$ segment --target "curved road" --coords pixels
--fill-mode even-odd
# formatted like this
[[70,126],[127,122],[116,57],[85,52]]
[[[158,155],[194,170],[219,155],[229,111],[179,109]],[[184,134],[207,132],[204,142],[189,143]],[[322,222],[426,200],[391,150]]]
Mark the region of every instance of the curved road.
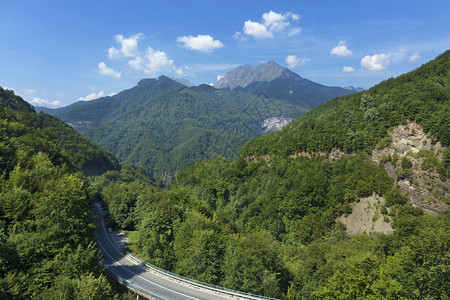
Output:
[[134,285],[143,290],[149,293],[164,299],[187,299],[191,300],[200,299],[225,300],[225,299],[240,298],[226,295],[219,295],[206,291],[191,287],[185,284],[177,282],[146,269],[140,264],[132,260],[125,255],[114,245],[109,236],[115,233],[108,233],[103,220],[103,216],[106,212],[102,211],[100,204],[96,203],[94,210],[94,215],[98,215],[96,235],[98,239],[98,243],[103,255],[103,264],[111,273],[123,279],[128,283]]

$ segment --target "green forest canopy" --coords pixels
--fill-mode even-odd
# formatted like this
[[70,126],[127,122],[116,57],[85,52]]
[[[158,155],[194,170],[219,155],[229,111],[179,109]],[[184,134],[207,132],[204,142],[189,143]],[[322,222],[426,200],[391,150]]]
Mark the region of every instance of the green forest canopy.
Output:
[[[377,146],[388,146],[387,129],[410,120],[420,123],[435,140],[447,146],[449,141],[450,55],[448,51],[433,61],[412,72],[381,83],[367,92],[337,98],[307,113],[294,121],[284,130],[250,141],[240,151],[240,157],[234,161],[218,158],[196,163],[179,174],[168,191],[149,186],[143,179],[134,180],[124,173],[110,172],[96,179],[95,190],[109,207],[111,226],[133,231],[131,249],[153,264],[189,277],[234,289],[286,299],[447,299],[450,285],[450,217],[448,211],[436,216],[424,215],[419,208],[411,206],[382,165],[372,162],[366,153]],[[385,206],[380,209],[383,219],[392,224],[395,233],[387,235],[381,233],[348,235],[342,223],[336,222],[336,217],[351,212],[350,203],[374,193],[385,198]],[[331,161],[325,156],[294,158],[289,155],[301,151],[329,151],[336,147],[353,154]],[[448,185],[450,154],[446,146],[440,165],[442,185]],[[268,160],[250,158],[268,154]]]
[[[58,126],[65,126],[61,121],[49,116],[37,115],[27,103],[12,93],[0,88],[1,101],[0,114],[0,299],[7,299],[102,299],[113,298],[114,294],[103,269],[99,262],[99,255],[92,233],[94,229],[89,191],[89,183],[77,167],[83,164],[81,159],[69,156],[73,150],[62,151],[58,144],[64,140],[67,136],[55,136],[52,129],[57,133],[68,132],[67,128],[59,129]],[[76,131],[67,135],[76,137]],[[88,148],[92,142],[86,142]],[[94,152],[99,149],[94,147]]]

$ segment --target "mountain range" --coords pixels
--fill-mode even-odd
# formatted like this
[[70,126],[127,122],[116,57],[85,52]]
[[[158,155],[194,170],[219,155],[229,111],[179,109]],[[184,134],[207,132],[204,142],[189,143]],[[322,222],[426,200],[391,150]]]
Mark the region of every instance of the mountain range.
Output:
[[146,189],[137,181],[127,187],[119,180],[106,187],[102,195],[108,205],[113,226],[133,232],[130,248],[149,262],[187,277],[234,289],[281,299],[448,299],[450,222],[449,214],[450,196],[450,50],[432,61],[409,73],[386,80],[366,91],[335,98],[303,114],[281,129],[248,141],[239,151],[239,155],[234,161],[218,157],[197,162],[178,174],[167,192]]
[[[158,188],[142,169],[131,165],[118,166],[116,158],[53,116],[35,112],[31,106],[11,91],[0,88],[0,274],[0,299],[43,298],[116,299],[100,259],[93,230],[92,204],[100,200],[107,208],[107,223],[110,228],[127,230],[129,251],[157,266],[186,277],[236,290],[282,299],[448,299],[450,221],[448,209],[450,204],[450,50],[410,73],[386,80],[364,92],[337,97],[301,115],[281,129],[250,140],[241,147],[235,161],[217,157],[197,162],[178,174],[167,189]],[[159,129],[176,138],[180,127],[169,128],[170,122],[215,127],[204,111],[211,111],[219,115],[246,99],[245,93],[203,85],[177,88],[144,102],[145,106],[129,112],[129,119],[155,117],[166,116],[166,123]],[[234,125],[250,115],[254,117],[248,122],[238,123],[249,131],[258,127],[256,113],[271,103],[282,104],[262,94],[230,122]],[[172,80],[162,77],[142,82],[137,89],[154,95],[161,86],[174,84]],[[118,128],[128,123],[126,108],[118,105],[108,110],[120,116],[112,121]],[[145,122],[135,133],[146,134]],[[268,118],[264,124],[272,124],[276,118]],[[222,110],[213,110],[220,102]]]
[[[199,160],[216,156],[231,158],[236,157],[238,147],[253,138],[265,133],[267,129],[274,130],[293,118],[297,117],[308,110],[337,96],[351,93],[351,90],[337,87],[328,87],[312,82],[273,62],[268,62],[254,68],[248,65],[239,67],[228,73],[213,87],[208,85],[188,86],[186,81],[174,80],[165,76],[139,81],[135,87],[121,92],[114,96],[100,98],[89,102],[81,101],[59,109],[36,109],[52,114],[72,126],[84,135],[115,154],[123,162],[135,163],[148,169],[156,175],[169,178],[191,164]],[[279,124],[273,124],[274,120],[279,120]],[[270,118],[270,126],[265,125]]]

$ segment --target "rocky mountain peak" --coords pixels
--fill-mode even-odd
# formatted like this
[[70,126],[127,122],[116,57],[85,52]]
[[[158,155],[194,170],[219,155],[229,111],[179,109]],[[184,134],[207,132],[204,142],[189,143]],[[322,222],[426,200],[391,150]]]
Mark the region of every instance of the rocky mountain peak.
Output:
[[300,80],[302,79],[299,75],[280,65],[273,61],[269,61],[261,64],[256,67],[251,66],[247,64],[242,66],[239,66],[233,70],[227,73],[217,82],[216,87],[219,88],[228,88],[233,89],[237,87],[245,87],[255,82],[269,82],[277,78],[284,78]]

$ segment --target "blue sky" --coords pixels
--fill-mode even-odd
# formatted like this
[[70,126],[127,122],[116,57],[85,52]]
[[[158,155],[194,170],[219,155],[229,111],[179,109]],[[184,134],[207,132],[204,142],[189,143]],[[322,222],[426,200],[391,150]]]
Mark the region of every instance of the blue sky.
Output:
[[140,79],[164,75],[182,77],[196,84],[217,82],[217,77],[242,64],[256,65],[271,60],[289,68],[303,77],[327,85],[369,87],[383,80],[412,70],[450,48],[450,0],[408,1],[284,1],[187,0],[183,1],[92,1],[0,0],[0,86],[9,88],[34,105],[63,106],[78,100],[88,100],[105,95],[112,95],[135,85]]

